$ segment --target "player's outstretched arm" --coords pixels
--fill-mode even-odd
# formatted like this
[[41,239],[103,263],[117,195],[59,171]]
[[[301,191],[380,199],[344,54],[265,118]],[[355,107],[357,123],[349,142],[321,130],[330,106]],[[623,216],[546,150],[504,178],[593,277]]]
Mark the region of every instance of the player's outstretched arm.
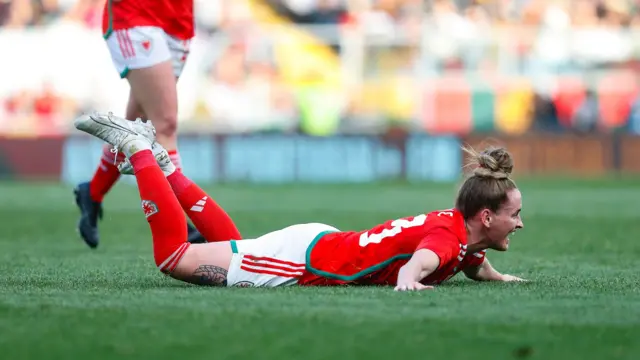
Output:
[[431,286],[426,286],[420,283],[421,280],[436,270],[439,265],[439,258],[433,251],[426,249],[420,249],[415,252],[411,258],[399,271],[397,285],[395,288],[396,291],[405,291],[431,289],[434,288]]
[[525,280],[515,276],[506,274],[502,274],[493,268],[488,259],[485,258],[482,264],[478,266],[466,268],[463,271],[468,278],[478,281],[525,281]]

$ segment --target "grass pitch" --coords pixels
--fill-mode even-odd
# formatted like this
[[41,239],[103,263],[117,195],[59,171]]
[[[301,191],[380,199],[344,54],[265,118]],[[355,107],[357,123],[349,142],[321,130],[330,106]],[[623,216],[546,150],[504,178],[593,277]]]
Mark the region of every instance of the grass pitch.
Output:
[[[134,187],[119,184],[105,200],[105,219],[100,223],[102,242],[97,251],[87,248],[74,231],[77,213],[69,188],[61,185],[0,183],[0,358],[5,359],[180,359],[392,359],[563,359],[636,359],[640,350],[640,220],[640,182],[634,179],[590,182],[560,181],[520,181],[524,199],[523,217],[525,229],[513,237],[509,253],[488,252],[496,269],[533,280],[526,284],[474,283],[460,275],[433,291],[414,293],[394,293],[391,288],[318,288],[234,289],[200,288],[163,277],[153,264],[150,233],[139,206],[139,198]],[[256,236],[291,224],[312,221],[325,222],[344,229],[363,229],[385,220],[451,206],[456,187],[452,185],[418,185],[381,184],[361,186],[218,186],[206,188],[232,216],[245,237]]]

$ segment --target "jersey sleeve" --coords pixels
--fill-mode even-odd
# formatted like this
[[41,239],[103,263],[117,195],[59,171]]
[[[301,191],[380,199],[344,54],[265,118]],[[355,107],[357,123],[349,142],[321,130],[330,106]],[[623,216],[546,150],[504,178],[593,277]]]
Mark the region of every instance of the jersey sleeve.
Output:
[[458,238],[450,231],[444,228],[436,228],[429,232],[421,241],[415,250],[426,249],[433,251],[439,258],[440,262],[438,268],[439,269],[452,260],[460,253],[460,247]]

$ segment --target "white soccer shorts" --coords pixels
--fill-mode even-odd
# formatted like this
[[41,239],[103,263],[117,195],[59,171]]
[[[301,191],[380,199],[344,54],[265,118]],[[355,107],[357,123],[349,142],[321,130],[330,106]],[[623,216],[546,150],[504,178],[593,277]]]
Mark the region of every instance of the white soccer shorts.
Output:
[[175,76],[180,77],[189,53],[190,40],[182,40],[165,33],[163,29],[159,27],[147,26],[140,26],[119,30],[115,30],[108,34],[105,38],[113,63],[121,78],[125,78],[130,69],[135,69],[148,68],[171,59]]
[[339,231],[334,227],[319,223],[302,224],[294,225],[264,235],[256,239],[249,239],[230,242],[233,252],[232,258],[227,276],[227,287],[265,287],[288,286],[297,284],[298,278],[303,275],[306,264],[306,251],[315,238],[328,231],[332,232]]

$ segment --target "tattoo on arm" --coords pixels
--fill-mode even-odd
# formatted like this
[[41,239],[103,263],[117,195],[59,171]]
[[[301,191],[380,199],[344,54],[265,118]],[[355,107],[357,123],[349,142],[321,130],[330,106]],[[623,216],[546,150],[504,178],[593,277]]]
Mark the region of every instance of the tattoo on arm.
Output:
[[227,286],[227,271],[223,268],[217,266],[211,265],[200,265],[194,272],[192,276],[192,282],[199,285],[220,286]]

